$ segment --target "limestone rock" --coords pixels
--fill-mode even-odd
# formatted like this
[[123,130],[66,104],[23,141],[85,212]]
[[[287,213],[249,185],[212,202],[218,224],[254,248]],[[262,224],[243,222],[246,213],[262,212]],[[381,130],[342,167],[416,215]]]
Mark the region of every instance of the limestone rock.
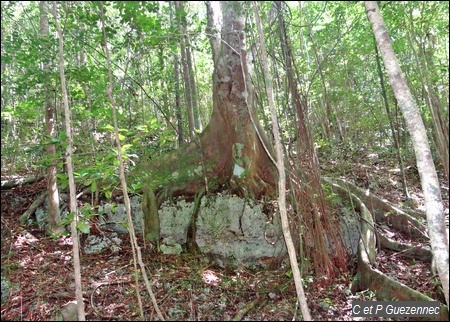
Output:
[[197,221],[197,229],[196,240],[197,244],[203,253],[208,253],[219,257],[225,259],[231,260],[235,264],[247,266],[255,265],[259,264],[263,265],[267,258],[275,258],[286,253],[285,243],[282,234],[280,222],[276,219],[270,222],[268,216],[262,212],[262,204],[258,203],[251,203],[241,198],[235,196],[217,195],[216,196],[202,199],[200,211]]
[[120,245],[123,241],[118,237],[116,232],[112,232],[105,235],[106,236],[89,235],[86,239],[84,248],[84,252],[87,254],[99,253],[109,248],[112,252],[116,252],[120,250]]

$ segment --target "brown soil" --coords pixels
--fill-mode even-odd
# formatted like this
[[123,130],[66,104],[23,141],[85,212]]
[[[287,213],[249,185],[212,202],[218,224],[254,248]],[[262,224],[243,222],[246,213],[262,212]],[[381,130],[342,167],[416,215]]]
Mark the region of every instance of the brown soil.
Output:
[[[236,317],[246,320],[284,320],[301,319],[300,309],[296,306],[296,293],[290,270],[282,267],[276,270],[234,268],[226,270],[216,266],[206,257],[185,254],[180,256],[158,255],[147,251],[144,259],[158,304],[166,320],[231,320]],[[25,227],[20,225],[19,217],[45,188],[45,181],[2,192],[1,215],[1,252],[2,276],[6,276],[11,282],[10,296],[1,306],[1,320],[55,320],[59,315],[62,307],[74,298],[74,287],[72,253],[72,246],[69,238],[50,239],[39,227]],[[81,254],[81,270],[87,320],[140,320],[134,281],[131,247],[124,245],[118,253],[106,252],[94,255]],[[306,296],[314,320],[354,320],[351,315],[351,301],[356,300],[375,300],[373,293],[366,291],[353,295],[349,291],[355,267],[350,264],[348,270],[332,283],[325,283],[321,278],[313,277],[311,272],[303,272]],[[381,270],[415,289],[428,295],[434,295],[438,283],[430,276],[429,265],[406,258],[397,253],[380,251],[377,258]],[[352,163],[352,173],[347,173],[347,178],[364,186],[372,185],[377,188],[376,194],[397,204],[402,202],[401,188],[379,183],[395,179],[396,174],[389,171],[390,166],[386,164],[368,167]],[[142,282],[140,286],[145,320],[155,320],[157,316]],[[417,173],[410,171],[408,177],[411,187],[422,206],[423,202]],[[446,180],[442,188],[445,205],[448,213],[448,185]],[[25,237],[26,232],[34,236],[35,240]],[[128,236],[123,236],[127,245]]]

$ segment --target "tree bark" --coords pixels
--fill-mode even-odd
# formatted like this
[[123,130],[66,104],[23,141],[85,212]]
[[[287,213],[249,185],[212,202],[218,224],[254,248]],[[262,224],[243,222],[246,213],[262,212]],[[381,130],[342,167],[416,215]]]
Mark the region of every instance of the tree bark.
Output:
[[[173,54],[174,68],[174,83],[175,107],[177,123],[177,127],[178,145],[181,146],[184,142],[183,127],[181,107],[180,94],[180,88],[179,65],[179,56],[178,52]],[[175,23],[173,13],[174,2],[170,1],[170,20],[173,25]]]
[[[213,78],[213,111],[209,124],[200,135],[196,135],[194,141],[148,164],[144,164],[140,167],[150,178],[149,183],[161,199],[163,190],[166,195],[194,195],[203,187],[207,192],[223,187],[228,187],[239,194],[258,198],[264,195],[273,195],[276,182],[276,169],[268,153],[271,153],[271,147],[259,123],[253,103],[253,88],[247,71],[247,53],[245,49],[244,19],[241,14],[242,2],[221,2],[223,17],[220,40],[213,36],[211,42],[215,67]],[[210,12],[209,18],[218,14]]]
[[185,22],[182,21],[179,11],[184,11],[184,5],[179,1],[175,1],[175,11],[178,13],[177,18],[178,23],[178,27],[181,33],[180,42],[181,56],[184,86],[185,96],[185,100],[188,113],[188,118],[189,134],[191,141],[195,139],[195,123],[194,112],[193,93],[191,81],[192,79],[189,74],[188,57],[187,51],[190,50],[186,46],[187,39],[186,34]]
[[78,320],[81,321],[86,321],[82,291],[81,275],[79,241],[78,231],[76,226],[77,214],[76,188],[74,178],[72,158],[73,152],[73,140],[71,127],[70,112],[66,84],[65,73],[64,52],[63,47],[64,43],[63,38],[63,32],[59,21],[56,2],[53,0],[53,14],[58,34],[59,42],[59,67],[61,82],[61,87],[65,116],[65,125],[68,144],[67,143],[66,156],[66,163],[69,180],[70,202],[70,210],[73,215],[73,219],[71,223],[71,233],[73,245],[74,274],[75,280],[75,292],[77,304]]
[[191,97],[193,106],[194,126],[196,131],[202,131],[202,124],[200,115],[199,110],[199,104],[197,90],[197,84],[195,75],[196,75],[193,65],[193,58],[192,47],[190,43],[190,39],[189,36],[186,36],[188,47],[186,48],[187,60],[188,67],[190,80],[191,91]]
[[[54,144],[46,144],[46,151],[51,163],[47,168],[48,191],[49,217],[48,229],[50,233],[55,234],[60,233],[64,231],[64,227],[60,226],[61,219],[59,205],[59,194],[56,175],[57,171],[56,148]],[[45,132],[48,140],[50,140],[55,137],[55,118],[54,107],[52,103],[52,97],[50,87],[48,83],[44,85],[44,94],[45,98],[44,102],[46,130]],[[48,14],[48,3],[44,1],[39,2],[40,16],[40,36],[44,38],[48,37],[49,31],[49,26],[47,14]],[[42,67],[44,74],[49,74],[50,70],[50,65],[46,62],[44,62]]]
[[402,185],[404,192],[406,200],[407,201],[411,198],[408,190],[403,161],[397,135],[395,129],[394,123],[393,116],[390,110],[386,92],[384,83],[385,84],[382,71],[378,49],[377,45],[375,43],[375,50],[377,65],[377,69],[380,80],[381,93],[383,98],[384,105],[389,122],[392,138],[397,157],[398,163],[400,168],[400,172],[402,181]]
[[[147,183],[143,185],[144,198],[151,195],[151,189],[156,193],[158,204],[167,197],[180,195],[193,196],[200,191],[207,193],[227,188],[233,193],[249,198],[274,197],[277,175],[271,151],[271,147],[259,123],[253,103],[253,88],[247,69],[247,53],[245,47],[245,20],[242,13],[243,2],[221,2],[223,21],[220,35],[212,32],[210,40],[213,50],[213,58],[215,67],[213,75],[213,111],[209,124],[200,135],[196,135],[194,140],[178,149],[167,154],[161,158],[139,166],[135,174],[148,177]],[[207,2],[208,18],[215,17],[217,13],[213,12],[212,7]],[[208,21],[208,29],[212,31],[215,27],[213,21]],[[144,212],[144,217],[152,215]]]
[[143,307],[139,287],[139,278],[137,264],[139,263],[144,280],[150,297],[158,316],[161,321],[165,320],[157,304],[155,296],[150,286],[145,267],[142,261],[141,250],[137,243],[131,213],[131,208],[130,201],[127,190],[127,185],[125,175],[124,158],[123,160],[121,144],[119,139],[119,134],[117,116],[117,105],[113,95],[113,75],[112,73],[110,56],[108,46],[108,42],[105,25],[105,19],[103,2],[100,2],[100,11],[102,31],[104,40],[104,47],[108,73],[108,87],[106,92],[112,107],[113,120],[114,124],[115,141],[118,151],[120,179],[123,193],[129,228],[130,242],[132,246],[135,277],[135,284],[136,294],[140,311],[140,319],[144,319]]
[[272,82],[269,73],[267,53],[262,25],[258,12],[257,3],[253,0],[253,8],[259,35],[261,50],[263,72],[266,85],[266,90],[270,108],[272,119],[273,134],[275,139],[275,147],[277,163],[276,164],[279,176],[278,185],[278,190],[279,194],[278,203],[281,219],[282,229],[288,252],[297,293],[297,297],[300,304],[303,320],[308,321],[312,320],[310,312],[307,303],[302,283],[302,279],[297,260],[296,252],[293,240],[290,232],[289,223],[286,206],[286,175],[285,171],[283,151],[281,143],[281,137],[279,132],[278,123],[273,96]]
[[176,117],[177,121],[178,139],[178,143],[180,147],[184,142],[183,127],[181,108],[179,79],[179,58],[178,54],[174,54],[174,75],[175,97],[175,101]]
[[[217,128],[221,133],[215,134],[221,136],[227,143],[228,153],[231,157],[231,163],[228,168],[229,174],[234,169],[231,184],[233,188],[243,188],[259,196],[272,189],[276,182],[275,175],[275,168],[270,157],[273,153],[266,137],[259,124],[255,108],[253,104],[254,90],[248,73],[245,30],[245,19],[242,13],[243,6],[242,2],[221,2],[223,18],[219,57],[213,58],[216,62],[213,80],[213,100],[214,108],[209,131],[214,132]],[[241,175],[236,174],[238,167],[242,168],[246,171]]]
[[446,230],[444,211],[438,178],[433,161],[431,152],[424,124],[415,102],[407,85],[396,57],[382,17],[376,1],[365,1],[366,14],[370,22],[388,74],[390,82],[406,123],[408,130],[412,137],[420,178],[425,200],[428,227],[433,255],[437,265],[438,274],[441,280],[447,305],[449,304],[449,255],[448,236]]

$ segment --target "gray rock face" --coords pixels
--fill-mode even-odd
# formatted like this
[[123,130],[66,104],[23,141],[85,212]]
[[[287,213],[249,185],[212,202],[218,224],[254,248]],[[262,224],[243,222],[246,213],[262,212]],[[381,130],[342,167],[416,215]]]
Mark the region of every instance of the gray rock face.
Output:
[[[106,215],[105,221],[107,222],[107,227],[121,234],[128,233],[128,220],[126,210],[124,204],[118,204],[117,206],[113,206],[110,204],[106,204],[98,208],[100,212],[104,211]],[[130,199],[132,219],[134,228],[136,233],[141,233],[142,231],[143,219],[141,205],[141,197],[135,196]]]
[[162,239],[162,244],[172,245],[177,244],[182,245],[186,243],[187,239],[187,234],[188,228],[192,220],[194,209],[194,203],[183,200],[180,200],[174,204],[167,201],[162,204],[159,211],[160,225],[160,235]]
[[[263,204],[257,202],[247,201],[239,197],[220,194],[202,198],[199,213],[196,222],[196,242],[202,252],[214,256],[218,264],[235,264],[249,266],[257,264],[261,264],[261,260],[277,257],[287,253],[278,216],[271,220],[262,211]],[[161,244],[159,249],[166,254],[180,254],[182,250],[182,245],[186,243],[188,228],[193,219],[194,203],[183,200],[172,202],[167,201],[162,204],[159,211]],[[360,235],[358,214],[344,211],[344,215],[340,217],[340,231],[346,245],[349,254],[356,254]],[[104,215],[100,222],[107,223],[107,227],[120,234],[128,233],[127,215],[123,204],[115,205],[106,204],[99,208],[99,212],[104,211]],[[115,252],[121,241],[119,235],[114,235],[104,237],[91,235],[86,239],[85,252],[90,253],[100,252],[108,248]],[[133,224],[136,234],[142,234],[143,219],[140,196],[135,196],[130,199]],[[36,217],[44,217],[40,213],[46,213],[41,210]],[[333,252],[332,246],[329,245],[329,251]]]
[[106,236],[89,235],[85,241],[84,252],[87,254],[99,253],[109,248],[112,252],[116,252],[121,249],[120,245],[123,241],[118,237],[116,232],[112,232],[110,233],[104,235]]
[[[267,215],[262,212],[262,204],[248,202],[238,197],[218,194],[215,196],[203,197],[201,203],[196,225],[196,242],[202,252],[216,257],[219,263],[241,264],[247,266],[258,264],[260,259],[270,258],[285,254],[286,250],[279,220],[269,221]],[[167,254],[181,254],[181,245],[186,244],[188,228],[193,219],[194,203],[179,199],[176,203],[167,201],[161,205],[159,212],[160,223],[161,251]],[[135,230],[137,234],[142,234],[142,218],[141,201],[139,197],[132,197],[131,205]],[[126,222],[126,213],[123,205],[118,205],[113,212],[110,206],[105,205],[104,209],[108,217],[108,221],[121,222]],[[115,224],[111,228],[120,233],[127,233],[126,226]]]
[[47,224],[48,220],[48,212],[44,212],[44,209],[40,208],[39,208],[35,210],[36,221],[37,223],[40,228],[44,227]]
[[1,276],[1,303],[8,299],[9,295],[10,285],[10,283],[8,279],[2,275]]
[[197,244],[203,253],[208,253],[224,259],[231,259],[237,264],[241,264],[247,266],[258,264],[260,259],[270,258],[285,254],[286,250],[280,224],[278,220],[269,221],[267,215],[262,212],[262,204],[258,203],[252,204],[238,197],[221,195],[202,199],[200,212],[197,221],[197,229],[196,240]]
[[339,221],[340,229],[343,240],[347,249],[348,254],[356,256],[358,248],[358,245],[360,237],[360,218],[359,214],[353,211],[344,211],[342,216],[340,216]]

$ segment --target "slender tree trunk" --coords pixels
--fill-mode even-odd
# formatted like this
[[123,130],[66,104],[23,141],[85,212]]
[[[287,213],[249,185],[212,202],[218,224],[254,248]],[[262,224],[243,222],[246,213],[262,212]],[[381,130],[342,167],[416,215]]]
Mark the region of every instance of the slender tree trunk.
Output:
[[[0,107],[2,113],[4,108],[6,106],[7,99],[8,93],[6,83],[6,69],[7,65],[6,63],[6,59],[2,59],[0,63],[1,65],[1,95],[0,99],[1,103]],[[1,34],[0,32],[1,43],[4,44],[5,36],[6,32],[5,28],[6,24],[2,23],[1,26]],[[6,2],[0,2],[1,10],[1,22],[5,21],[4,18],[5,13],[4,8]],[[1,46],[1,54],[3,57],[5,53],[6,55],[6,50],[5,46]],[[9,135],[9,122],[7,122],[8,129],[6,137],[6,139]],[[5,126],[4,122],[4,118],[2,116],[2,122],[1,127]],[[4,169],[3,164],[3,157],[2,160],[2,169]]]
[[[187,53],[188,49],[186,47],[186,35],[185,23],[181,20],[181,16],[182,15],[178,14],[178,27],[181,33],[180,42],[181,54],[181,58],[183,70],[183,77],[185,93],[186,103],[188,113],[188,117],[189,135],[192,142],[195,138],[195,128],[194,109],[192,95],[192,89],[191,78],[189,74],[188,58]],[[184,8],[180,1],[175,1],[175,8],[176,12],[183,10],[184,12]]]
[[[46,144],[46,151],[51,161],[51,163],[47,169],[49,213],[49,223],[48,228],[49,232],[55,234],[63,232],[64,228],[60,224],[61,220],[59,206],[59,195],[56,176],[57,170],[56,149],[55,144]],[[46,132],[47,140],[50,140],[55,137],[55,128],[54,107],[52,103],[52,92],[50,89],[50,84],[44,84],[44,94],[45,98],[44,102],[45,114]],[[45,39],[49,34],[48,11],[48,3],[44,1],[39,2],[40,16],[40,36]],[[48,63],[43,63],[43,72],[48,75],[50,71],[50,67]],[[44,58],[46,54],[43,53]]]
[[74,273],[75,279],[75,292],[77,304],[78,320],[85,321],[85,315],[82,291],[80,260],[79,238],[76,225],[77,219],[77,215],[76,188],[74,178],[72,158],[73,152],[73,140],[71,126],[70,114],[66,83],[64,66],[63,33],[58,18],[56,1],[53,1],[53,14],[58,34],[59,42],[59,68],[60,72],[62,96],[64,104],[65,120],[66,133],[68,142],[66,152],[66,163],[69,181],[70,201],[70,210],[73,215],[73,219],[71,223],[71,231],[73,246]]
[[410,198],[409,191],[408,191],[403,161],[398,140],[398,137],[396,133],[394,125],[393,116],[389,109],[389,105],[385,88],[384,84],[384,80],[379,56],[377,44],[375,42],[375,49],[377,64],[378,74],[379,74],[381,90],[386,113],[388,117],[391,131],[392,138],[398,161],[402,180],[402,185],[405,195],[407,202]]
[[[330,103],[326,81],[322,68],[323,58],[319,57],[315,44],[314,40],[312,37],[312,33],[310,33],[310,39],[312,44],[312,48],[314,55],[318,72],[322,83],[323,94],[321,99],[324,110],[326,116],[324,121],[326,130],[325,134],[327,139],[333,137],[335,142],[339,142],[344,140],[344,136],[341,129],[340,123],[335,113],[332,109]],[[331,132],[334,131],[334,133]]]
[[444,211],[439,182],[433,161],[425,127],[421,116],[404,78],[401,69],[397,60],[387,31],[376,1],[365,1],[366,14],[370,22],[385,65],[390,82],[412,138],[420,177],[425,200],[428,228],[430,237],[430,241],[439,276],[442,284],[447,305],[449,305],[449,251],[448,236],[446,230]]
[[[413,32],[409,31],[408,34],[408,39],[417,64],[419,66],[420,79],[422,86],[422,91],[424,94],[424,100],[430,112],[431,116],[433,132],[433,137],[438,155],[441,160],[443,167],[445,176],[449,179],[449,151],[448,120],[445,122],[443,118],[441,103],[436,93],[437,91],[433,86],[430,73],[429,66],[432,65],[432,59],[429,63],[423,47],[426,45],[420,44],[414,36]],[[410,12],[411,18],[410,20],[413,21],[412,12]],[[418,54],[417,52],[414,45],[416,45],[418,49]],[[415,40],[415,44],[413,43],[413,39]]]
[[[346,266],[345,259],[345,252],[340,238],[335,229],[331,229],[337,224],[333,220],[331,214],[327,208],[325,194],[322,187],[319,163],[314,147],[313,137],[311,133],[309,121],[307,117],[306,98],[302,98],[297,86],[295,75],[296,71],[291,46],[283,16],[282,3],[276,0],[275,5],[279,14],[279,28],[286,71],[287,82],[292,101],[295,108],[298,132],[296,139],[297,147],[300,157],[296,162],[295,170],[290,173],[301,178],[299,185],[294,183],[294,192],[297,204],[302,205],[298,212],[304,215],[302,220],[305,226],[303,239],[313,241],[315,251],[309,256],[312,260],[317,275],[325,275],[331,279],[339,272],[341,267]],[[330,255],[327,249],[327,243],[334,245],[334,252]],[[339,268],[333,264],[338,263]]]
[[113,94],[113,81],[110,56],[108,46],[108,41],[105,28],[105,22],[103,2],[100,2],[100,9],[102,29],[104,40],[104,47],[107,64],[108,76],[109,84],[106,92],[112,106],[113,118],[115,135],[118,152],[120,179],[123,193],[129,228],[130,242],[132,246],[135,272],[135,283],[136,293],[140,310],[140,316],[142,320],[144,319],[143,308],[139,288],[139,281],[137,265],[139,263],[142,275],[145,281],[146,287],[158,316],[161,321],[165,320],[157,304],[155,296],[151,289],[151,287],[147,275],[146,268],[143,263],[140,247],[138,246],[132,219],[131,214],[131,208],[130,201],[127,190],[127,185],[125,177],[124,158],[123,160],[121,144],[119,139],[118,122],[117,123],[116,103]]
[[194,125],[196,131],[201,131],[202,127],[199,110],[199,105],[198,100],[196,80],[195,76],[196,74],[193,65],[193,58],[192,49],[190,44],[190,40],[189,36],[186,36],[188,46],[186,49],[188,69],[189,73],[191,89],[191,95],[193,107]]
[[271,79],[269,73],[267,53],[262,25],[259,15],[256,2],[253,2],[253,8],[259,35],[261,48],[262,62],[268,100],[272,118],[273,133],[275,140],[276,164],[279,175],[278,184],[278,191],[279,195],[278,204],[280,212],[283,233],[289,256],[298,298],[303,316],[303,320],[308,321],[312,320],[307,303],[303,288],[301,275],[299,270],[295,248],[290,231],[289,224],[289,220],[287,215],[286,202],[286,178],[283,153],[281,143],[281,139],[278,127],[278,119],[276,115],[275,106],[273,96],[273,91]]
[[[175,106],[177,123],[178,141],[179,147],[184,143],[183,126],[181,108],[180,94],[180,90],[179,63],[179,55],[175,52],[173,56],[174,64],[174,79],[175,101]],[[171,23],[174,23],[173,16],[173,3],[171,0],[170,5],[170,17]]]
[[180,90],[179,81],[180,80],[179,73],[179,56],[178,54],[174,54],[174,73],[175,95],[175,102],[176,114],[177,122],[178,138],[178,142],[180,146],[184,143],[183,124],[182,114],[181,109]]

